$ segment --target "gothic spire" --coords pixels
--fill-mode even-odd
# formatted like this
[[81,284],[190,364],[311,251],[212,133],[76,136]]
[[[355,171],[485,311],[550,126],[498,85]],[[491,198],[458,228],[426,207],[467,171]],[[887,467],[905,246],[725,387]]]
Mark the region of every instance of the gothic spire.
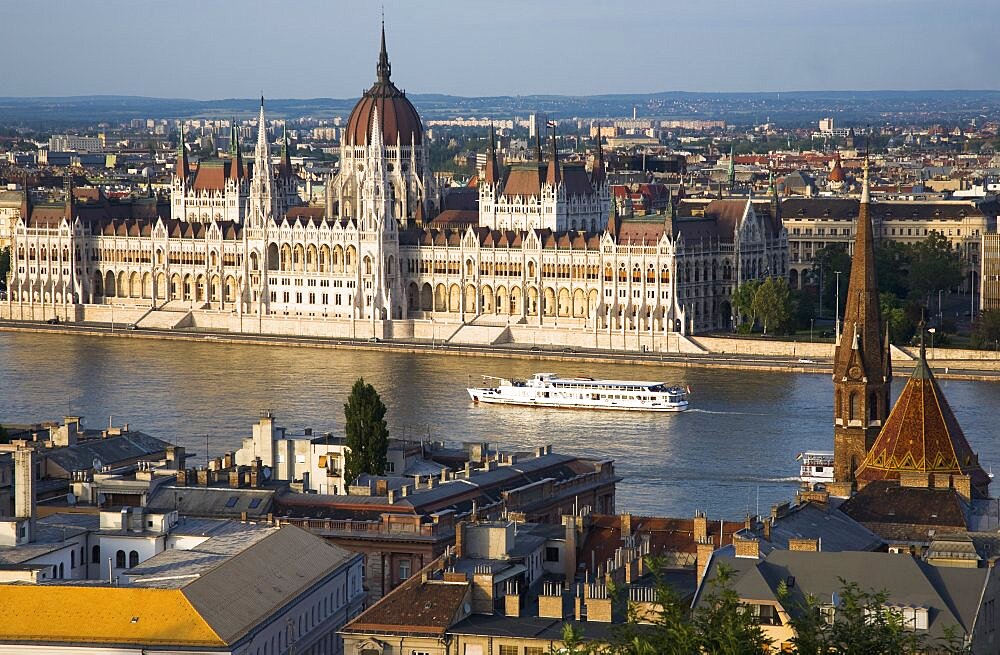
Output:
[[391,66],[387,53],[385,33],[384,18],[381,25],[381,46],[379,58],[377,66],[377,77],[379,84],[386,85],[390,84]]
[[729,162],[728,173],[728,183],[729,187],[728,190],[730,195],[733,194],[735,187],[735,155],[734,146],[731,145]]
[[67,220],[72,221],[74,213],[74,202],[73,185],[72,172],[68,169],[64,180],[65,194],[66,199],[64,207],[64,216]]
[[264,99],[262,95],[258,121],[258,132],[254,158],[253,176],[250,189],[249,212],[254,223],[259,226],[267,220],[274,218],[273,192],[274,172],[270,154],[270,148],[267,139],[267,127],[264,109]]
[[281,159],[279,171],[282,178],[290,178],[293,174],[293,170],[290,158],[290,152],[287,133],[287,126],[283,125],[283,129],[281,153]]
[[486,164],[485,175],[485,181],[489,184],[498,184],[500,177],[500,171],[497,159],[496,144],[496,137],[495,128],[491,120],[490,131],[490,143],[488,156]]
[[596,191],[598,186],[604,181],[606,173],[604,163],[601,130],[600,124],[598,121],[597,128],[595,162],[591,178],[592,184]]
[[230,141],[230,154],[231,158],[230,169],[230,177],[234,180],[238,181],[243,177],[244,169],[242,154],[239,142],[239,138],[237,124],[234,116],[232,123]]
[[181,122],[179,128],[178,154],[175,163],[175,173],[182,183],[186,182],[189,170],[188,159],[185,145],[183,121]]
[[546,181],[548,185],[557,186],[561,181],[561,171],[558,159],[557,138],[555,123],[552,126],[551,149],[551,158],[549,163]]

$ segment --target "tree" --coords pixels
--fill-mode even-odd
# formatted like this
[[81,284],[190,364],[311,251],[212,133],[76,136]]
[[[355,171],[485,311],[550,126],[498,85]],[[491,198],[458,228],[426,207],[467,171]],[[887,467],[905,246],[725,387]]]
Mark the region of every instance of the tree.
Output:
[[975,348],[996,348],[998,343],[1000,343],[1000,309],[990,309],[984,311],[974,323],[972,335],[972,342]]
[[759,280],[750,280],[738,286],[734,289],[731,300],[732,306],[736,311],[738,327],[747,321],[752,329],[752,327],[756,319],[753,307],[754,298],[761,283]]
[[10,271],[11,252],[9,247],[0,249],[0,289],[6,289],[7,277]]
[[385,472],[387,460],[388,438],[387,424],[384,418],[387,410],[373,386],[360,378],[354,383],[347,402],[344,406],[346,441],[349,450],[345,453],[345,479],[352,482],[362,473],[381,475]]
[[909,281],[911,293],[922,300],[928,293],[957,288],[964,280],[960,254],[950,243],[942,233],[932,230],[926,239],[909,247],[910,259]]
[[789,610],[792,617],[790,623],[796,635],[790,640],[797,655],[834,655],[891,654],[911,655],[928,652],[957,654],[968,652],[954,628],[946,629],[943,639],[930,639],[927,634],[915,631],[907,626],[901,611],[891,606],[887,593],[883,591],[863,591],[857,583],[840,580],[842,587],[835,606],[821,606],[813,596],[795,600],[786,588],[779,593],[779,601]]
[[910,248],[903,243],[882,239],[875,249],[876,270],[879,288],[880,292],[892,293],[899,298],[906,298],[910,290],[910,284],[907,272],[910,265]]
[[787,280],[783,278],[767,278],[757,289],[752,302],[753,313],[762,321],[764,334],[767,334],[768,324],[774,331],[787,327],[792,320],[792,305],[790,289]]
[[890,292],[882,292],[879,297],[882,320],[888,325],[891,342],[897,344],[908,343],[915,331],[916,325],[897,296]]
[[[846,244],[834,243],[816,251],[813,262],[812,277],[819,290],[819,306],[833,311],[837,294],[836,281],[837,279],[836,272],[840,271],[840,282],[842,290],[846,289],[850,274],[852,261],[847,249]],[[842,303],[846,303],[846,293],[841,293],[840,298]]]

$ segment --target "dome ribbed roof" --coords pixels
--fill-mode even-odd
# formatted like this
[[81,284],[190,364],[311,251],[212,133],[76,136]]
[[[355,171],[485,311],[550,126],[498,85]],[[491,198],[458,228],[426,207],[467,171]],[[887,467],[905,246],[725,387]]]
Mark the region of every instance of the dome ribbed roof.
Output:
[[387,145],[407,145],[411,143],[422,144],[423,129],[419,115],[404,93],[390,81],[391,69],[386,50],[384,27],[383,25],[380,57],[377,67],[377,81],[362,97],[352,111],[343,135],[344,142],[349,145],[364,146],[369,144],[374,115],[377,110],[383,143]]

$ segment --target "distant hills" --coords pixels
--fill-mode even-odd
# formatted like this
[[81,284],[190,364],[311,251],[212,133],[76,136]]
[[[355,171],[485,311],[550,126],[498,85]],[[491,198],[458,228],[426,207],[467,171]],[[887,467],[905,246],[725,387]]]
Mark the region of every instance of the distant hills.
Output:
[[[523,117],[533,111],[542,111],[556,118],[608,118],[631,117],[634,107],[640,117],[721,119],[737,125],[760,123],[769,120],[785,126],[807,125],[825,116],[835,116],[845,125],[913,124],[966,122],[972,119],[1000,120],[1000,90],[889,91],[811,91],[768,93],[708,93],[675,91],[645,94],[615,94],[584,96],[545,95],[469,97],[434,94],[412,94],[408,95],[425,120],[461,116]],[[257,113],[259,98],[204,100],[104,95],[59,97],[0,97],[0,124],[37,127],[125,121],[135,118],[248,117]],[[347,116],[358,98],[316,98],[308,99],[266,99],[268,116],[289,118]]]

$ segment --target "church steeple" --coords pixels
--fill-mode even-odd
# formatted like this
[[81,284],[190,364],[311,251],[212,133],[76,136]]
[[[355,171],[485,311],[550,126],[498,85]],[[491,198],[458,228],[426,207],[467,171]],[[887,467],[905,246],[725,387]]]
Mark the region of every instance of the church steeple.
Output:
[[178,153],[175,163],[175,174],[180,180],[182,184],[186,183],[187,178],[189,171],[188,159],[185,144],[183,122],[180,123],[179,130]]
[[855,231],[854,248],[843,322],[835,352],[833,380],[835,389],[834,428],[835,478],[839,482],[854,482],[855,470],[865,459],[889,413],[891,374],[890,352],[883,338],[876,271],[874,233],[870,215],[868,164],[865,160],[863,189]]
[[601,130],[600,123],[597,123],[597,128],[595,161],[591,177],[591,181],[595,191],[604,181],[606,177],[606,172],[604,163]]

